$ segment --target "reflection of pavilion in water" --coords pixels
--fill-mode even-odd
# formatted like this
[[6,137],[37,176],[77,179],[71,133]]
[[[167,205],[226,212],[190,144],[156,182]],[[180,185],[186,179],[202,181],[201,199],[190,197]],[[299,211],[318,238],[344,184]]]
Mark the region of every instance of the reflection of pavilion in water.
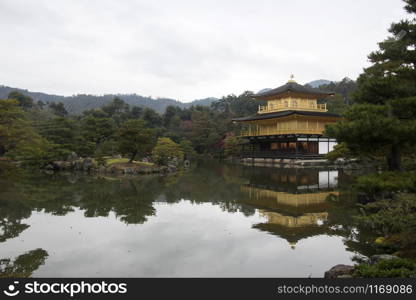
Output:
[[338,171],[334,170],[328,170],[324,171],[307,169],[281,169],[269,173],[265,176],[258,176],[254,173],[250,177],[249,183],[240,187],[242,191],[247,197],[242,201],[257,208],[261,217],[266,218],[267,222],[256,224],[252,227],[285,238],[293,247],[299,240],[308,237],[325,233],[329,230],[325,223],[328,217],[328,212],[330,205],[326,200],[330,194],[338,195],[338,192],[334,190],[338,185]]

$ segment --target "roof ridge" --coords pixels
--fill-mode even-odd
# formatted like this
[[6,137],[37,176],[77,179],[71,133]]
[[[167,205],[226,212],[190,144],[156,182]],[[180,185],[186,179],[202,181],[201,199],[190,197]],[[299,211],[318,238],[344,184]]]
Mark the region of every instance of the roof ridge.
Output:
[[302,94],[310,94],[320,96],[329,96],[334,94],[333,92],[329,92],[323,91],[319,89],[306,86],[298,84],[297,82],[290,82],[290,81],[285,84],[276,88],[260,93],[254,94],[253,96],[254,98],[258,98],[272,96],[282,94],[288,92],[294,92]]

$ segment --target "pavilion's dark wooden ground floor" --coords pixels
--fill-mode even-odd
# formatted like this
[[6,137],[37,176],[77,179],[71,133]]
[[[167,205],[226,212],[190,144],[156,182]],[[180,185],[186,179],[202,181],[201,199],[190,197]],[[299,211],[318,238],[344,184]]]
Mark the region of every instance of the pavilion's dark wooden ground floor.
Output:
[[242,147],[242,158],[286,158],[307,159],[322,158],[326,154],[331,151],[336,144],[336,140],[334,139],[317,135],[282,135],[272,136],[257,136],[247,137],[241,145]]

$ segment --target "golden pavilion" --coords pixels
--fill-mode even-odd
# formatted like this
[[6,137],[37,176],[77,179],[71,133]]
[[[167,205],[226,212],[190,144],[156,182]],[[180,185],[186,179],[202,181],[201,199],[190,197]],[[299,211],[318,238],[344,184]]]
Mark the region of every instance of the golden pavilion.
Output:
[[336,144],[336,140],[324,136],[325,125],[336,122],[340,119],[339,115],[327,112],[326,103],[320,104],[318,100],[322,100],[333,95],[333,93],[301,85],[295,82],[292,75],[290,80],[283,86],[253,95],[253,99],[265,101],[266,105],[259,105],[257,114],[251,116],[233,119],[235,121],[243,124],[243,130],[240,136],[246,139],[246,143],[242,144],[243,150],[243,157],[252,158],[318,158],[331,151]]

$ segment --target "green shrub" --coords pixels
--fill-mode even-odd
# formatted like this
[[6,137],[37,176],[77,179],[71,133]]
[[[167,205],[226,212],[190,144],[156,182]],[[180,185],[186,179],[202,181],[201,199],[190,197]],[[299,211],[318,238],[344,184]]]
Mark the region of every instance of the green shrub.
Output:
[[373,265],[365,263],[355,266],[354,277],[376,278],[382,278],[405,277],[411,277],[416,276],[416,264],[410,260],[399,258],[395,259],[389,260],[383,260]]
[[357,179],[357,181],[355,185],[359,193],[363,193],[371,200],[376,200],[389,198],[393,197],[394,193],[403,192],[416,192],[416,176],[415,172],[385,172],[378,174],[373,174],[361,176]]
[[184,152],[181,149],[180,145],[172,141],[171,139],[167,138],[159,138],[156,145],[152,151],[152,156],[154,161],[159,165],[168,165],[174,158],[178,161],[182,161],[184,156]]
[[328,152],[325,156],[328,160],[333,161],[334,161],[339,158],[350,158],[354,157],[352,153],[350,151],[345,143],[342,143],[335,145],[332,151]]
[[363,215],[356,218],[361,228],[370,228],[375,235],[386,237],[385,242],[383,244],[398,250],[416,247],[416,194],[399,194],[393,199],[376,201],[363,206]]

